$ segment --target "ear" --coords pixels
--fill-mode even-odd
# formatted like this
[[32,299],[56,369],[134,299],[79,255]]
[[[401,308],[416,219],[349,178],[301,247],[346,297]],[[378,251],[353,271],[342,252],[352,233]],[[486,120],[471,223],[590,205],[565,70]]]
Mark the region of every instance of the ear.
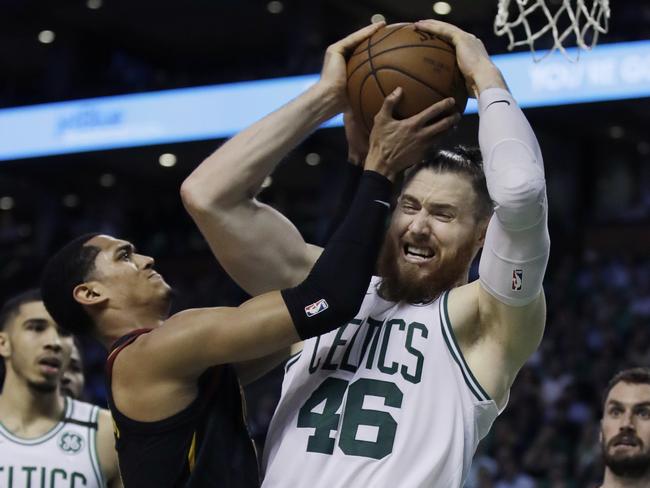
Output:
[[490,219],[491,218],[487,218],[478,222],[477,229],[476,252],[484,246],[487,229]]
[[109,298],[107,292],[101,284],[96,282],[87,282],[76,286],[73,290],[73,298],[79,303],[84,306],[94,307],[106,303]]
[[9,358],[11,355],[11,345],[8,333],[3,330],[0,334],[0,357],[5,358]]

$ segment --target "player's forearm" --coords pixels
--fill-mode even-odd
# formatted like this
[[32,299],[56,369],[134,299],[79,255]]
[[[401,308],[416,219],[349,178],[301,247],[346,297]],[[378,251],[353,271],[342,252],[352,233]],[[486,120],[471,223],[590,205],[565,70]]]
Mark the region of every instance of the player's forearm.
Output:
[[272,172],[279,162],[308,135],[340,110],[339,103],[318,83],[289,103],[241,132],[228,141],[199,165],[183,184],[181,191],[185,204],[192,209],[210,208],[215,205],[226,206],[235,205],[241,200],[251,198],[258,192],[265,177]]
[[361,305],[374,270],[385,228],[386,219],[389,213],[389,200],[392,186],[390,180],[377,172],[365,170],[362,176],[356,196],[345,219],[330,240],[305,281],[296,287],[282,291],[282,295],[286,303],[296,329],[303,340],[332,330],[352,319]]
[[480,98],[481,93],[491,88],[497,88],[507,90],[509,90],[505,81],[500,71],[488,58],[481,62],[483,65],[479,68],[476,71],[473,78],[475,91],[474,95],[476,98]]

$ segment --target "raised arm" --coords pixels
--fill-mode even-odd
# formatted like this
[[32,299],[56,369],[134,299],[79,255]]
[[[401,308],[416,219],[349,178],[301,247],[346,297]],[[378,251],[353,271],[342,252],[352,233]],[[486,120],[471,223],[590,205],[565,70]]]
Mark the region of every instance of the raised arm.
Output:
[[[112,388],[118,409],[135,419],[150,420],[166,417],[187,405],[195,397],[196,380],[209,366],[246,361],[267,355],[294,342],[328,332],[353,318],[365,295],[377,257],[389,209],[386,203],[390,196],[392,172],[378,163],[375,171],[365,171],[349,213],[304,281],[296,287],[261,295],[236,308],[224,308],[189,310],[172,316],[160,327],[140,337],[116,356],[113,367]],[[136,396],[125,394],[135,388],[140,394]]]
[[327,48],[320,80],[296,99],[236,135],[198,166],[182,185],[181,195],[186,208],[203,234],[215,255],[229,275],[250,294],[254,295],[294,285],[303,280],[321,252],[320,248],[306,243],[291,222],[278,212],[255,198],[265,178],[274,170],[278,163],[308,135],[326,121],[346,108],[346,55],[383,25],[379,23],[365,27]]
[[545,322],[545,306],[542,283],[549,256],[550,244],[547,226],[546,188],[542,155],[536,138],[525,116],[510,93],[500,72],[490,59],[481,42],[476,37],[448,24],[436,21],[423,21],[417,27],[447,38],[455,45],[458,63],[470,90],[479,99],[479,140],[488,190],[495,205],[495,211],[488,224],[480,264],[478,282],[454,290],[449,296],[449,314],[455,329],[468,326],[482,330],[481,340],[469,345],[467,356],[472,356],[479,381],[498,400],[504,400],[516,374],[541,341]]

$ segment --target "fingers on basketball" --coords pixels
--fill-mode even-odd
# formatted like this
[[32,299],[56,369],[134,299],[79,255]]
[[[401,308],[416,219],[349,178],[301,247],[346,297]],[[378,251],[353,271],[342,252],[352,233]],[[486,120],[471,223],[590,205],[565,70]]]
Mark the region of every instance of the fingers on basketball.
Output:
[[401,119],[410,117],[421,112],[435,103],[450,96],[456,98],[456,110],[463,113],[467,99],[465,82],[457,65],[455,49],[451,44],[436,35],[419,32],[413,28],[413,24],[394,24],[379,30],[365,42],[358,45],[347,64],[347,84],[350,106],[360,122],[364,124],[368,132],[371,131],[375,116],[382,108],[385,96],[398,86],[403,89],[403,95],[393,110],[394,118]]
[[458,112],[454,112],[435,122],[427,126],[423,129],[424,137],[429,138],[434,138],[446,131],[454,127],[459,123],[461,116]]
[[433,104],[425,109],[421,112],[413,116],[413,117],[420,126],[428,125],[431,121],[442,118],[443,114],[452,115],[455,110],[455,98],[449,97]]
[[342,53],[347,54],[356,48],[359,44],[373,35],[376,31],[385,26],[385,22],[381,21],[369,25],[351,34],[334,44],[330,46],[330,48]]
[[392,118],[394,113],[395,107],[399,102],[402,96],[403,92],[402,87],[396,87],[384,100],[382,106],[377,116],[388,117]]

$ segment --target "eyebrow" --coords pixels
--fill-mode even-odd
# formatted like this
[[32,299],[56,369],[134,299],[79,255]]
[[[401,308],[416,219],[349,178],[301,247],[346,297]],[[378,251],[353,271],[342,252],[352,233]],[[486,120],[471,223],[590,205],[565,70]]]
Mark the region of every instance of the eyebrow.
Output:
[[22,323],[23,327],[26,327],[32,325],[45,326],[49,325],[49,323],[46,319],[32,318],[33,319],[28,319]]
[[[635,403],[630,406],[633,408],[646,407],[650,407],[650,401],[643,401],[645,402]],[[608,407],[615,406],[619,407],[623,407],[626,405],[616,400],[610,400],[608,403]]]
[[135,253],[136,250],[132,243],[126,243],[119,245],[116,249],[113,255],[117,255],[121,252],[125,250],[130,252],[131,253]]
[[[430,209],[441,210],[456,210],[458,207],[452,204],[441,203],[437,203],[426,203],[426,207]],[[400,196],[400,200],[407,200],[411,202],[417,203],[421,205],[421,201],[417,198],[407,193],[405,193]]]

